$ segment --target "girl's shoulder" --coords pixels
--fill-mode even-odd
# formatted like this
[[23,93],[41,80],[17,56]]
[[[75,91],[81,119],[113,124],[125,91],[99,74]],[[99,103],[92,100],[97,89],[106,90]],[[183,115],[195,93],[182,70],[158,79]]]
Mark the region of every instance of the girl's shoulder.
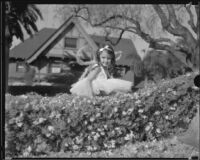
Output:
[[87,67],[85,69],[79,80],[81,80],[86,77],[87,77],[89,73],[97,68],[100,68],[100,65],[97,63],[93,63],[95,64],[91,64]]
[[97,63],[93,63],[95,64],[92,64],[89,66],[88,67],[89,70],[93,70],[100,67],[101,66]]

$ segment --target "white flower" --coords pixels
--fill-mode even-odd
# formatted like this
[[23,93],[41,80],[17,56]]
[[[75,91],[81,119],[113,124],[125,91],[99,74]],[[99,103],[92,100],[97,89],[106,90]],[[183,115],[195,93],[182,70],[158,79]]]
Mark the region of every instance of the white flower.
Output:
[[140,104],[141,102],[141,100],[137,99],[139,100],[135,101],[135,104]]
[[96,134],[94,137],[95,142],[96,141],[98,140],[98,136]]
[[138,93],[135,92],[133,95],[134,95],[135,99],[138,99],[139,95],[138,97]]
[[48,126],[48,130],[51,132],[53,132],[55,130],[53,126]]
[[153,114],[156,115],[160,115],[160,111],[157,111]]
[[52,112],[51,113],[49,117],[52,118],[55,116],[55,112],[54,111]]
[[161,131],[158,127],[156,130],[157,133],[161,133]]
[[92,100],[87,100],[87,104],[88,102],[90,105],[91,101]]
[[60,113],[57,113],[55,117],[55,118],[59,119],[61,115]]
[[35,125],[37,125],[45,121],[47,119],[43,118],[40,118],[32,123]]
[[79,146],[78,145],[74,145],[72,146],[74,150],[80,149],[79,148]]
[[87,146],[87,150],[90,151],[93,149],[91,146]]
[[90,122],[94,122],[95,118],[94,120],[94,117],[91,117],[90,120]]
[[176,108],[174,107],[170,107],[170,110],[176,110]]
[[41,123],[45,121],[47,119],[43,118],[39,118],[39,121],[37,122]]
[[114,112],[117,112],[118,110],[119,109],[115,107],[114,110]]
[[73,99],[72,101],[73,105],[76,101],[76,99]]
[[190,76],[191,74],[192,73],[187,73],[186,76]]
[[177,92],[175,91],[171,92],[175,95],[177,95]]
[[24,108],[26,109],[29,108],[30,105],[31,104],[27,103]]
[[79,144],[83,141],[80,137],[76,137],[76,141],[78,145]]
[[192,86],[192,89],[197,90],[199,90],[199,88],[195,86]]
[[49,133],[47,133],[46,136],[49,137],[52,135]]
[[92,130],[92,126],[91,125],[87,127],[89,128],[87,129]]
[[168,94],[168,92],[172,92],[174,90],[172,88],[168,88],[166,91]]
[[128,114],[124,111],[123,110],[122,115],[126,115]]
[[71,121],[71,119],[69,117],[67,120],[67,123],[70,123]]
[[96,117],[100,117],[101,114],[99,113],[97,113]]
[[114,148],[115,147],[115,143],[117,143],[113,140],[109,141],[111,142],[111,147]]
[[16,126],[20,127],[24,124],[21,122],[20,122],[16,124],[18,125]]
[[66,147],[68,147],[69,146],[67,142],[63,145]]
[[151,122],[148,123],[150,124],[148,125],[153,126],[153,123]]
[[172,106],[177,107],[177,103],[176,103]]
[[21,95],[20,97],[25,99],[29,97],[25,95]]
[[99,133],[102,135],[105,135],[105,132],[103,131]]
[[131,114],[132,113],[134,109],[133,108],[129,108],[127,112],[129,114]]
[[169,118],[168,114],[166,117],[165,115],[165,119],[169,119]]
[[94,135],[97,133],[93,131],[92,130],[91,134]]
[[145,115],[143,115],[142,118],[146,119],[148,117]]
[[92,140],[91,136],[88,136],[88,140]]
[[28,152],[31,152],[32,150],[31,146],[30,145],[27,149]]
[[109,146],[105,143],[103,143],[104,147],[108,148],[107,147]]
[[107,129],[107,125],[102,126],[106,129]]
[[120,130],[120,128],[118,127],[114,128],[117,130]]
[[23,152],[23,156],[28,157],[29,153],[30,152],[27,151]]
[[84,121],[84,124],[87,125],[89,123],[86,121]]
[[149,131],[151,129],[151,125],[150,127],[149,125],[145,127],[145,131]]
[[143,113],[145,111],[143,109],[139,109],[138,111],[139,113]]
[[103,130],[100,128],[98,128],[97,131],[101,132]]

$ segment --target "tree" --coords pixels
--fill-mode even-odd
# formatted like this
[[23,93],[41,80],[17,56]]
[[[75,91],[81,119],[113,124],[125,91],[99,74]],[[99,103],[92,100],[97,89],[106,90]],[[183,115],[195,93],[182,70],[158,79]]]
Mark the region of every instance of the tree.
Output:
[[27,33],[31,36],[36,32],[38,31],[36,24],[36,22],[40,16],[41,19],[43,19],[42,15],[39,9],[33,4],[20,3],[16,2],[6,1],[5,4],[5,57],[6,81],[6,92],[8,92],[8,82],[9,62],[9,50],[12,44],[13,36],[17,36],[15,37],[18,38],[22,41],[24,41],[24,35],[22,29],[23,27]]
[[[106,39],[109,40],[109,35],[113,34],[118,35],[118,40],[115,42],[110,42],[114,45],[117,44],[125,33],[127,33],[138,36],[148,43],[150,48],[154,49],[156,51],[166,51],[170,54],[177,58],[185,65],[194,71],[194,70],[198,69],[199,65],[199,16],[198,12],[199,8],[199,5],[194,5],[190,4],[176,5],[168,4],[170,5],[79,5],[67,6],[67,12],[72,12],[77,17],[83,20],[93,27],[99,27],[104,28]],[[62,15],[67,15],[65,12],[66,6],[59,10]]]

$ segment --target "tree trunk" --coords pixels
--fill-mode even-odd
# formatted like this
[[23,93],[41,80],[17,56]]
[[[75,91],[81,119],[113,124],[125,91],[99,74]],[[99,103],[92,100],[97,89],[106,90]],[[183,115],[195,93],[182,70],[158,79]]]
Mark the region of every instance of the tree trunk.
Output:
[[[3,59],[5,63],[5,93],[8,93],[9,89],[8,83],[9,77],[9,51],[11,43],[10,38],[10,33],[8,27],[8,25],[6,25],[5,28],[5,51],[3,57],[5,58]],[[5,22],[7,22],[6,20]]]
[[9,77],[9,45],[8,40],[5,40],[5,50],[4,54],[3,58],[4,56],[5,68],[5,92],[8,93],[9,89],[8,83]]

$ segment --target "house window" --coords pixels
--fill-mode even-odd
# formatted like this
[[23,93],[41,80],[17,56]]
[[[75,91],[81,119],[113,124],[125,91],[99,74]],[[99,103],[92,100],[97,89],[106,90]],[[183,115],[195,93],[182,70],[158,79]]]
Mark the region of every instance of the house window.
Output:
[[21,73],[25,72],[25,67],[23,63],[21,62],[17,62],[16,67],[16,72],[23,72]]
[[66,37],[64,42],[64,46],[68,48],[77,48],[77,38],[72,38]]
[[50,73],[61,73],[61,64],[56,63],[52,63],[50,66]]

